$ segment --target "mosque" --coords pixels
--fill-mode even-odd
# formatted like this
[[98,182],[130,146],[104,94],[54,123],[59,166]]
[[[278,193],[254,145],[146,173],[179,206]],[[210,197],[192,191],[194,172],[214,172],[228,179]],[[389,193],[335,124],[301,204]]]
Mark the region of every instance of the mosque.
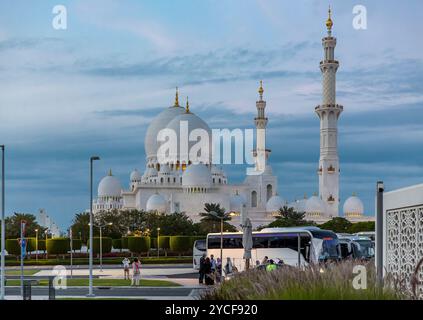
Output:
[[[118,209],[125,210],[136,209],[168,214],[176,212],[185,212],[195,223],[201,219],[199,213],[204,211],[204,203],[217,203],[227,211],[234,213],[231,223],[237,227],[240,223],[240,215],[248,215],[254,227],[272,222],[279,209],[284,206],[293,207],[296,211],[305,212],[307,220],[323,223],[339,215],[339,179],[340,169],[338,153],[337,130],[339,116],[343,111],[343,106],[336,103],[336,74],[339,64],[334,55],[336,39],[332,34],[331,10],[326,22],[327,34],[322,40],[324,57],[320,64],[322,75],[322,102],[314,109],[320,120],[320,157],[317,169],[319,184],[319,193],[307,198],[289,203],[278,194],[278,179],[273,173],[269,161],[271,151],[265,144],[265,139],[258,139],[259,132],[265,135],[268,119],[265,114],[266,102],[263,98],[264,90],[261,81],[258,92],[260,97],[256,103],[257,115],[254,119],[257,134],[253,156],[256,160],[264,158],[264,162],[255,161],[255,174],[246,174],[244,181],[238,184],[230,184],[227,174],[207,157],[200,162],[185,161],[180,149],[172,160],[164,162],[158,156],[161,144],[158,140],[159,132],[166,127],[179,133],[183,122],[187,123],[189,134],[199,128],[211,134],[211,130],[205,121],[191,111],[187,100],[186,108],[179,104],[179,94],[177,89],[174,104],[158,114],[148,127],[144,143],[146,158],[146,166],[143,172],[135,170],[130,174],[128,188],[122,188],[121,182],[111,172],[99,182],[97,198],[93,202],[93,212],[97,212]],[[353,222],[373,219],[364,215],[364,207],[362,201],[354,194],[343,203],[343,216]]]

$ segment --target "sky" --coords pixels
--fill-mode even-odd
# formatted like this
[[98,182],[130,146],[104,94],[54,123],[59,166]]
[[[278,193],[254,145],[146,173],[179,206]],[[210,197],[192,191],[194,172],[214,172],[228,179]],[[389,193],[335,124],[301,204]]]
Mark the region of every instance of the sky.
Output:
[[[333,35],[337,37],[336,59],[341,61],[337,76],[337,102],[345,107],[339,121],[340,191],[341,203],[354,192],[364,201],[366,214],[373,215],[376,180],[384,180],[387,191],[423,182],[423,43],[421,39],[423,2],[416,0],[402,1],[299,0],[293,1],[271,0],[142,0],[107,0],[41,1],[3,0],[0,4],[0,142],[6,145],[6,213],[23,212],[36,214],[43,207],[64,231],[76,214],[89,208],[89,156],[102,156],[95,166],[95,187],[110,167],[126,188],[129,184],[129,174],[135,168],[143,170],[145,165],[144,136],[147,127],[156,114],[173,103],[175,87],[179,87],[182,101],[189,95],[191,111],[207,121],[211,128],[253,128],[259,80],[263,80],[269,120],[267,143],[272,152],[270,162],[279,182],[279,195],[289,201],[318,192],[319,120],[313,109],[321,102],[321,74],[318,66],[323,54],[320,40],[324,35],[328,4],[333,8]],[[67,30],[53,28],[53,8],[60,4],[67,8]],[[353,28],[353,7],[362,4],[367,10],[367,30]],[[230,182],[240,182],[245,174],[245,166],[234,165],[226,168]]]

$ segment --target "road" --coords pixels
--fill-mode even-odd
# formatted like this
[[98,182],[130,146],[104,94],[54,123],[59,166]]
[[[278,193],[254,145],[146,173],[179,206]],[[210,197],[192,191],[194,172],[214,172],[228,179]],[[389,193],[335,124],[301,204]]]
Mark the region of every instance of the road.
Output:
[[[192,293],[193,289],[188,287],[141,287],[137,288],[129,287],[112,287],[105,289],[96,288],[92,289],[97,297],[173,297],[176,299],[187,297]],[[64,290],[56,290],[56,297],[85,297],[88,293],[88,287],[69,287]],[[31,292],[32,296],[41,296],[48,297],[48,287],[32,287]],[[6,296],[20,296],[20,287],[6,287]]]

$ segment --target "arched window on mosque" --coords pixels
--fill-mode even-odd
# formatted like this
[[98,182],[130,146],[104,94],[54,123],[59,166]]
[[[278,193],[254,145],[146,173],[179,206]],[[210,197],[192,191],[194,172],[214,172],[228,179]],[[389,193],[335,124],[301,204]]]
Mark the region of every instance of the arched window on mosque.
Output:
[[267,201],[271,198],[273,193],[273,189],[271,184],[268,184],[267,187]]
[[256,191],[252,191],[251,196],[251,207],[255,208],[256,206],[257,208],[257,193]]

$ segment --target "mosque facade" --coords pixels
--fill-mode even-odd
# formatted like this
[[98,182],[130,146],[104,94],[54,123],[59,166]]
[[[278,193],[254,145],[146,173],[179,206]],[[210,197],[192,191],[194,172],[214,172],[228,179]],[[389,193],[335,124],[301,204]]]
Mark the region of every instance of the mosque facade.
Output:
[[[163,160],[161,148],[164,142],[158,138],[164,128],[173,130],[179,139],[182,131],[186,130],[188,135],[193,134],[199,129],[211,136],[211,130],[205,121],[191,111],[187,100],[186,107],[182,107],[179,102],[179,94],[177,89],[174,104],[160,112],[150,124],[147,130],[144,143],[146,158],[146,167],[142,172],[135,170],[130,174],[128,187],[123,189],[120,182],[111,172],[99,182],[97,197],[92,204],[94,213],[113,209],[126,210],[136,209],[168,214],[176,212],[185,212],[193,221],[198,222],[201,218],[199,213],[204,211],[204,203],[215,203],[235,214],[230,223],[239,226],[241,215],[247,215],[255,226],[265,225],[273,221],[280,208],[284,206],[292,207],[297,211],[306,213],[306,219],[317,222],[324,222],[340,215],[339,180],[340,169],[338,153],[338,120],[344,108],[336,102],[336,73],[340,64],[335,58],[336,38],[332,36],[332,20],[330,11],[326,22],[327,34],[322,40],[324,57],[320,64],[322,75],[322,102],[314,109],[320,120],[320,157],[317,170],[319,184],[319,193],[309,198],[287,202],[278,193],[278,179],[273,173],[269,161],[271,150],[267,148],[265,141],[268,119],[266,115],[266,102],[263,97],[264,91],[262,82],[258,91],[259,97],[256,103],[257,114],[253,121],[256,127],[255,148],[252,152],[256,163],[251,173],[246,173],[244,182],[236,184],[230,183],[226,172],[212,161],[210,157],[202,157],[200,161],[192,162],[184,149],[180,145]],[[343,215],[351,221],[365,221],[373,218],[364,215],[364,207],[362,201],[354,194],[343,203]],[[188,151],[194,146],[195,141],[187,141]]]

